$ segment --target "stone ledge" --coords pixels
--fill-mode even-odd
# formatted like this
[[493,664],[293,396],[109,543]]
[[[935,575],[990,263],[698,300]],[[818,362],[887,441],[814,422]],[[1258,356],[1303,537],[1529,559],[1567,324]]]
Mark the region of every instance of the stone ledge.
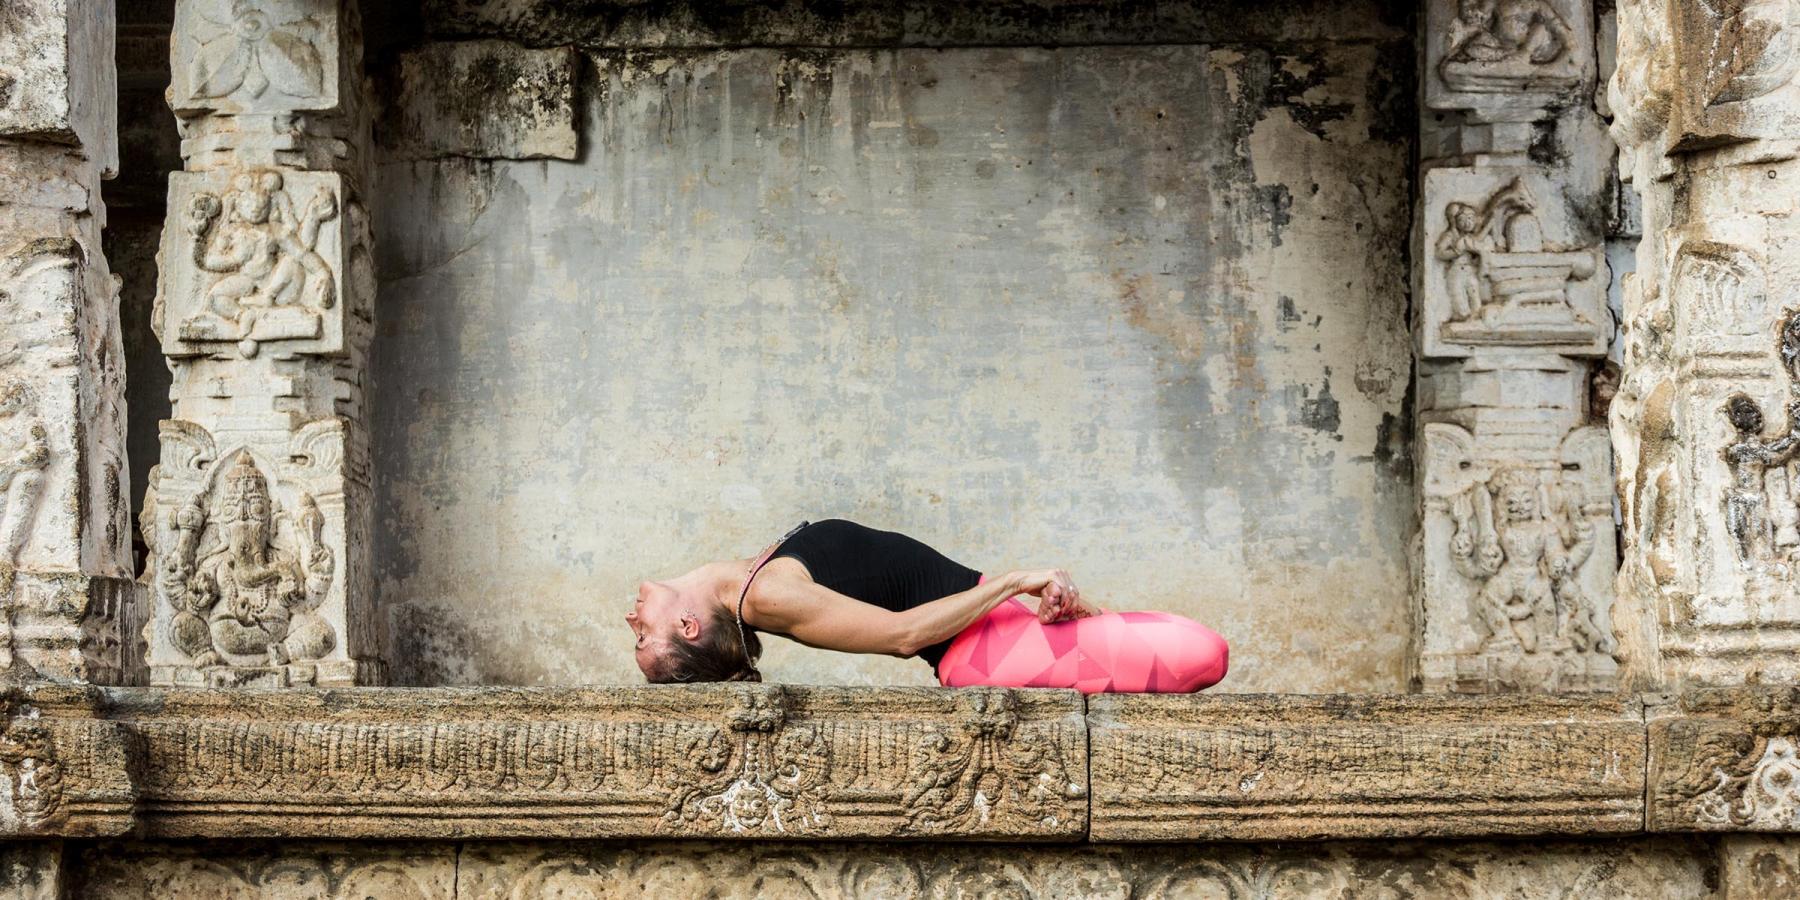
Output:
[[1092,839],[1108,841],[1180,840],[1184,841],[1626,833],[1641,830],[1644,822],[1644,724],[1637,700],[1610,696],[1462,697],[1451,695],[1314,696],[1268,695],[1163,696],[1114,694],[1090,700]]
[[248,691],[37,685],[0,691],[0,837],[137,835],[142,837],[852,839],[1053,841],[1257,841],[1326,838],[1617,834],[1647,831],[1794,831],[1800,804],[1800,689],[1747,688],[1645,696],[1246,695],[1081,697],[1069,691],[740,685],[560,689],[466,688]]

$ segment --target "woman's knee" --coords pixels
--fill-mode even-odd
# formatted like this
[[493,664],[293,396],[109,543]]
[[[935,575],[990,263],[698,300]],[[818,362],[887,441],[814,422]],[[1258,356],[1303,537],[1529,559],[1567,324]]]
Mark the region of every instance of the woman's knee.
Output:
[[1194,689],[1209,686],[1223,679],[1228,669],[1229,661],[1229,647],[1224,638],[1205,626],[1190,621],[1185,623],[1182,628],[1179,673],[1183,679],[1194,683]]

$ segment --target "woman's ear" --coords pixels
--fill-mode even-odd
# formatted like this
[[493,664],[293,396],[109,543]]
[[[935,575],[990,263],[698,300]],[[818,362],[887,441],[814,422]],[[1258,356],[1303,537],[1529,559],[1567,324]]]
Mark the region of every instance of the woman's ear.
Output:
[[677,623],[677,631],[686,640],[690,642],[698,640],[701,630],[700,620],[691,612],[684,612],[680,617]]

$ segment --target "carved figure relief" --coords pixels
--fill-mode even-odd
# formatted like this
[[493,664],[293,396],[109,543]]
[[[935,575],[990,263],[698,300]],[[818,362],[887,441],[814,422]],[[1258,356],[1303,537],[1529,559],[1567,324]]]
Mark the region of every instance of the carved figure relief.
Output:
[[292,516],[277,507],[267,480],[249,454],[242,452],[214,467],[215,484],[194,495],[174,513],[169,527],[175,536],[171,546],[159,546],[162,568],[158,581],[162,596],[172,609],[170,642],[196,666],[284,666],[290,662],[321,659],[335,647],[336,632],[316,611],[331,586],[336,562],[322,535],[324,518],[311,496],[301,493]]
[[1596,324],[1570,304],[1568,282],[1589,279],[1597,268],[1592,252],[1557,249],[1547,246],[1537,212],[1538,204],[1523,180],[1516,178],[1479,203],[1453,201],[1445,207],[1444,228],[1434,244],[1434,255],[1444,269],[1443,283],[1449,305],[1443,331],[1447,338],[1470,343],[1526,344],[1543,343],[1578,343],[1591,339]]
[[38,829],[54,820],[61,811],[63,796],[63,768],[58,756],[52,734],[31,712],[14,717],[0,735],[0,773],[9,782],[7,798],[20,825],[26,829]]
[[193,98],[220,99],[238,95],[258,99],[271,90],[295,99],[314,99],[324,90],[324,59],[319,46],[321,24],[312,17],[296,14],[280,15],[278,5],[244,0],[232,0],[225,9],[218,4],[196,4],[197,17],[183,23],[198,40],[198,49],[188,61],[187,82]]
[[914,749],[908,770],[910,787],[904,799],[909,818],[908,831],[924,833],[954,829],[959,826],[987,825],[999,805],[1011,806],[1030,820],[1052,825],[1065,804],[1064,793],[1073,782],[1061,763],[1061,754],[1054,746],[1011,740],[1018,721],[1017,696],[1007,691],[987,691],[974,694],[975,713],[959,733],[939,732],[923,736]]
[[1490,653],[1612,653],[1615,641],[1598,626],[1592,604],[1581,590],[1575,576],[1592,554],[1596,537],[1592,523],[1568,512],[1568,506],[1535,470],[1512,468],[1500,471],[1488,483],[1475,486],[1452,501],[1451,514],[1455,523],[1450,554],[1460,572],[1481,584],[1476,600],[1476,613],[1488,632],[1481,649]]
[[284,339],[316,339],[322,335],[322,312],[333,307],[337,300],[335,273],[317,249],[322,224],[338,216],[336,196],[327,188],[317,188],[299,213],[281,172],[269,168],[236,173],[223,199],[205,191],[190,195],[183,227],[192,238],[192,263],[205,274],[198,310],[179,324],[182,341],[237,341],[239,352],[246,358],[255,356],[261,341]]
[[801,834],[823,830],[829,823],[821,793],[829,768],[829,747],[813,725],[785,727],[790,700],[785,689],[778,686],[740,695],[738,706],[728,715],[726,729],[711,728],[687,736],[682,743],[686,764],[668,773],[669,807],[662,820],[672,830],[708,822],[727,834],[760,833],[766,835]]
[[1569,22],[1550,0],[1460,0],[1457,15],[1450,25],[1447,50],[1439,65],[1440,76],[1454,91],[1487,92],[1573,88],[1581,82],[1580,68],[1569,64],[1577,38]]
[[1772,440],[1763,440],[1764,418],[1760,405],[1741,392],[1728,398],[1724,411],[1736,434],[1723,453],[1732,476],[1725,495],[1725,520],[1740,562],[1748,568],[1773,557],[1776,546],[1791,547],[1800,543],[1800,533],[1796,533],[1794,503],[1786,488],[1785,466],[1800,452],[1800,398],[1790,403],[1787,433]]
[[29,390],[16,380],[0,381],[0,497],[4,507],[0,514],[0,593],[11,589],[19,561],[19,555],[29,537],[44,488],[45,471],[50,459],[48,433],[36,414]]

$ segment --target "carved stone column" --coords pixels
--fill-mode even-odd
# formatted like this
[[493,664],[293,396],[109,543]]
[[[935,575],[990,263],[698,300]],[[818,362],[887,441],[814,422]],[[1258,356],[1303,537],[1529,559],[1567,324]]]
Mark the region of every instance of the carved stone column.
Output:
[[1636,680],[1651,684],[1793,681],[1800,671],[1800,452],[1796,405],[1800,397],[1800,223],[1793,214],[1800,187],[1800,15],[1787,0],[1736,0],[1726,3],[1626,0],[1619,5],[1619,63],[1609,91],[1625,174],[1644,202],[1637,273],[1626,285],[1624,378],[1612,418],[1627,551],[1620,580],[1620,615],[1628,668]]
[[1608,269],[1602,249],[1608,145],[1590,103],[1596,70],[1592,10],[1587,0],[1507,0],[1489,4],[1428,0],[1425,18],[1421,196],[1414,254],[1421,518],[1414,683],[1428,691],[1607,690],[1617,679],[1610,611],[1616,562],[1607,435],[1593,414],[1594,374],[1614,331],[1607,304]]
[[358,13],[354,0],[181,0],[176,7],[169,99],[182,128],[185,171],[171,175],[155,326],[173,373],[173,417],[161,426],[161,457],[146,498],[144,530],[157,601],[147,631],[151,683],[266,686],[375,684],[383,680],[369,556],[372,504],[364,398],[375,286],[366,196],[368,129]]
[[0,666],[12,666],[11,676],[115,683],[121,676],[119,617],[131,585],[124,433],[123,366],[114,281],[100,247],[104,217],[99,183],[117,170],[112,3],[107,0],[16,0],[0,6]]

